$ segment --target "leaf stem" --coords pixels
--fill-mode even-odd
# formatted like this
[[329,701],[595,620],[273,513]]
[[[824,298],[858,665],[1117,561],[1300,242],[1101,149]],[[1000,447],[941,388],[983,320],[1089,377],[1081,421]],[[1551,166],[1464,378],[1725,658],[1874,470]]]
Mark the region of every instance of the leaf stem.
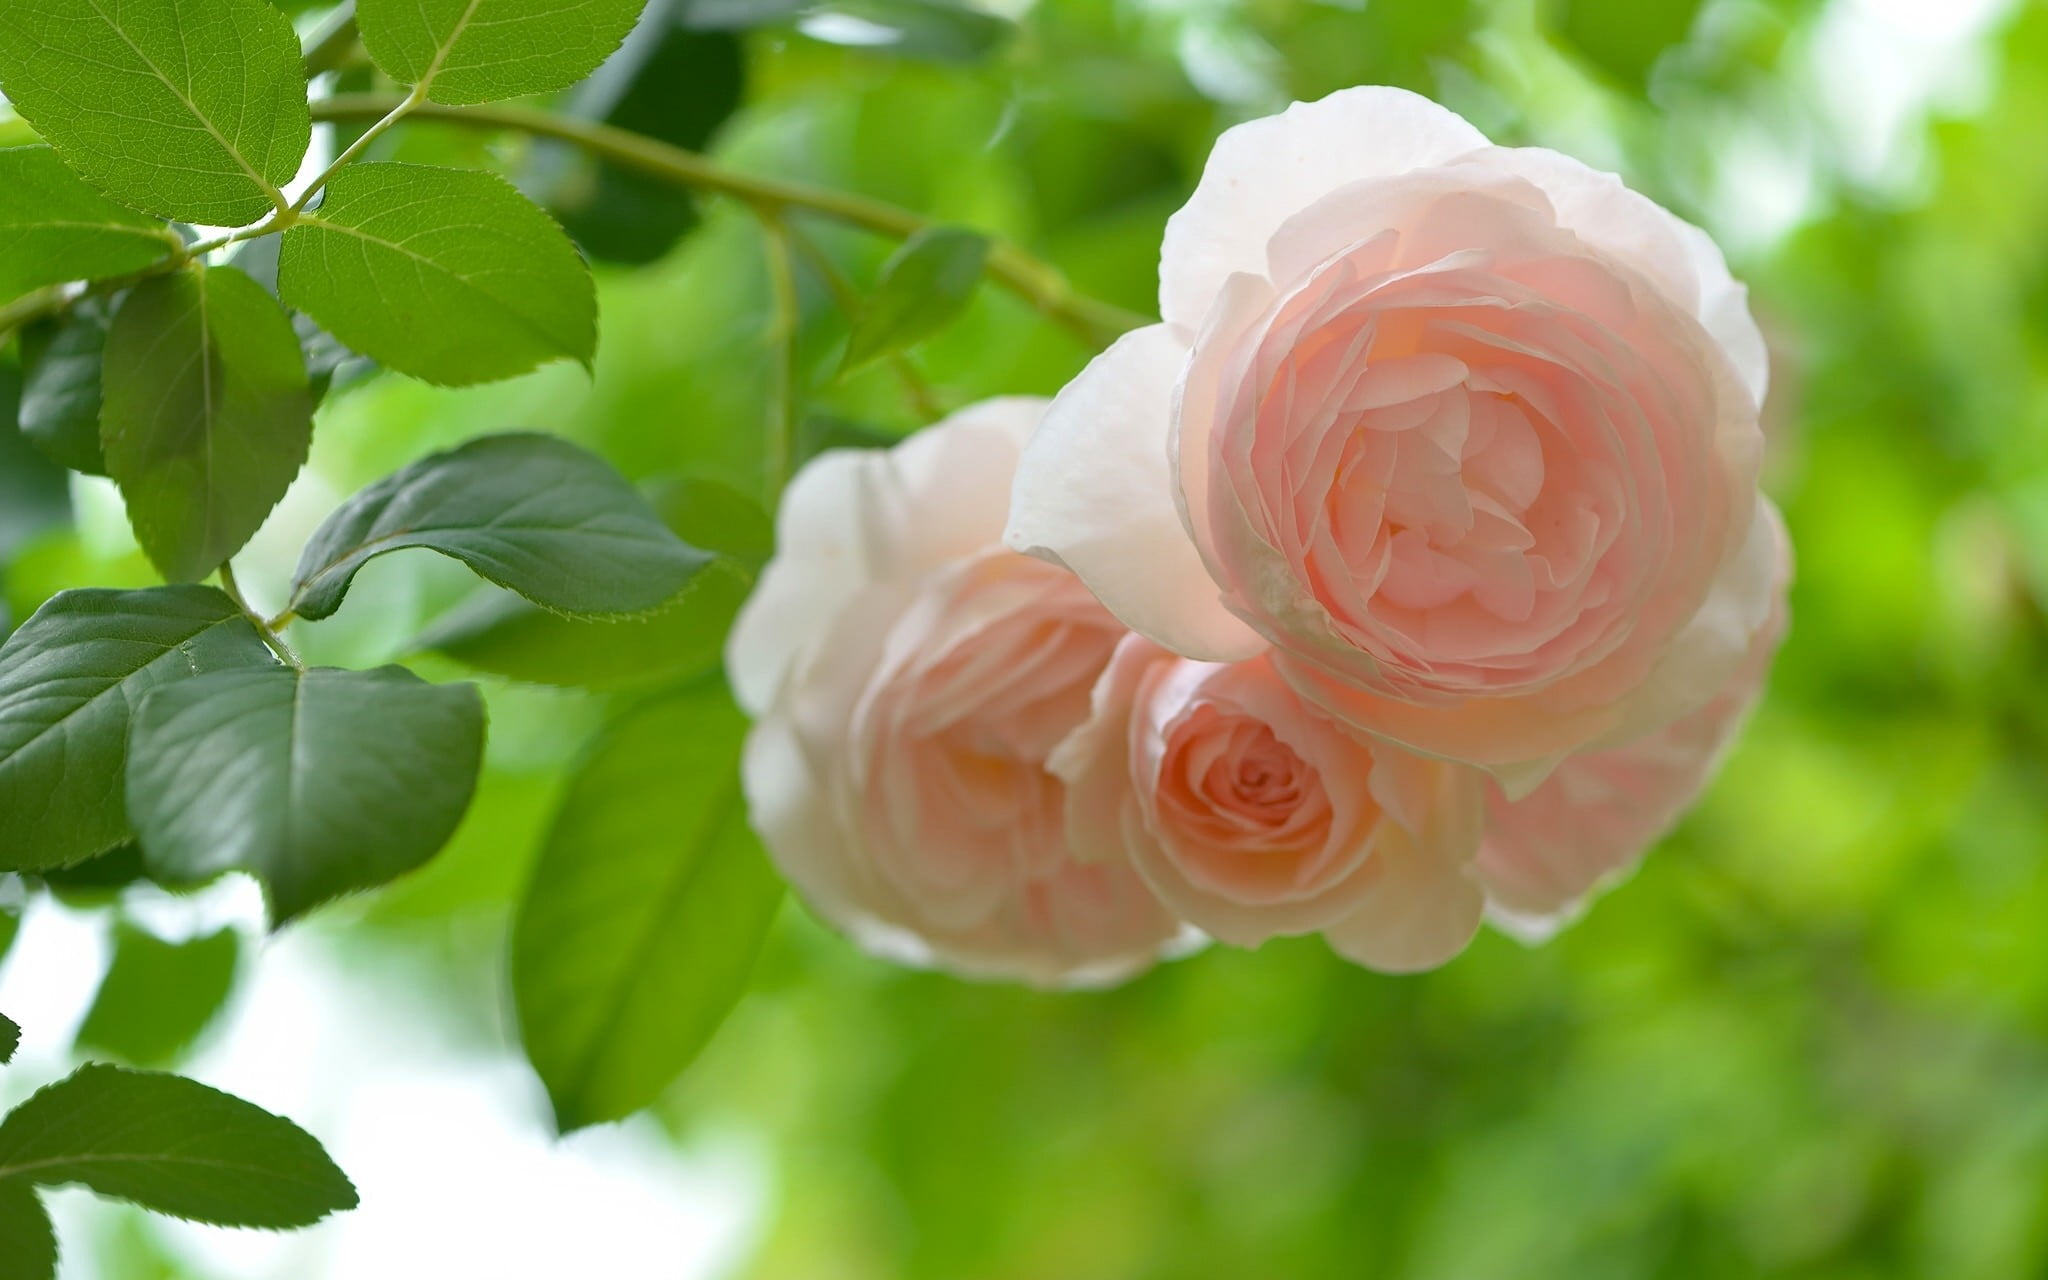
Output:
[[[248,603],[239,587],[230,562],[223,562],[217,571],[222,590],[249,621],[269,648],[285,663],[302,674],[306,669],[304,663],[283,637],[278,625],[266,619]],[[288,612],[281,618],[290,618]]]
[[[860,195],[734,171],[714,163],[702,155],[599,122],[572,119],[529,108],[500,104],[456,108],[426,101],[410,109],[411,118],[485,129],[503,129],[564,141],[617,164],[679,186],[725,194],[769,213],[799,208],[880,234],[904,240],[938,224],[921,214]],[[1149,318],[1077,293],[1056,268],[1007,242],[996,242],[984,267],[993,280],[1090,345],[1101,348],[1127,330],[1151,323]],[[310,104],[314,121],[378,120],[390,115],[404,99],[394,94],[350,94],[331,97]]]
[[798,429],[800,421],[798,383],[798,342],[801,326],[801,299],[796,285],[790,228],[778,212],[760,209],[773,310],[770,339],[776,346],[768,437],[765,451],[770,499],[778,497],[792,474],[798,447]]
[[288,214],[298,215],[333,177],[374,141],[426,101],[424,81],[402,97],[387,112],[368,127],[323,170],[289,206]]

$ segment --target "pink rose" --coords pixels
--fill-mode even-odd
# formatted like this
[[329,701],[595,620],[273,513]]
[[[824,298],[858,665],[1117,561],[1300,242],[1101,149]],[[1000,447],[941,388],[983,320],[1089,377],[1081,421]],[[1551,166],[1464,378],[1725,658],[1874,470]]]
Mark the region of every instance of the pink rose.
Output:
[[1733,618],[1759,615],[1743,550],[1762,536],[1755,487],[1766,354],[1740,288],[1705,235],[1609,177],[1549,150],[1497,148],[1453,113],[1399,89],[1357,88],[1231,129],[1218,140],[1197,191],[1168,224],[1160,266],[1163,323],[1126,335],[1058,396],[1019,465],[1007,544],[1072,568],[1134,630],[1187,657],[1231,661],[1266,652],[1289,684],[1346,722],[1431,754],[1481,765],[1524,791],[1567,752],[1625,742],[1697,707],[1723,685],[1751,644]]
[[888,957],[1043,983],[1107,981],[1147,965],[1181,930],[1127,867],[1083,864],[1071,855],[1064,828],[1064,783],[1045,768],[1048,755],[1088,714],[1091,689],[1124,630],[1069,572],[1007,551],[999,543],[1019,447],[1045,409],[1043,400],[1002,399],[975,406],[885,452],[830,452],[808,464],[787,491],[778,520],[778,550],[730,637],[726,663],[741,703],[758,718],[744,751],[743,778],[752,818],[777,865],[821,915]]
[[1485,811],[1484,774],[1346,732],[1305,701],[1261,658],[1223,665],[1178,658],[1139,636],[1125,639],[1095,692],[1093,716],[1054,753],[1052,769],[1067,782],[1068,833],[1076,853],[1106,866],[1134,866],[1166,906],[1219,941],[1252,946],[1277,935],[1321,932],[1340,954],[1376,969],[1406,971],[1438,965],[1463,949],[1480,923],[1484,897],[1471,867]]
[[1500,928],[1532,941],[1544,939],[1570,920],[1592,891],[1625,873],[1672,826],[1710,780],[1736,733],[1761,695],[1766,673],[1787,625],[1785,594],[1791,571],[1789,549],[1776,518],[1769,520],[1770,607],[1755,631],[1745,661],[1708,703],[1669,725],[1624,746],[1569,757],[1527,797],[1512,801],[1496,786],[1490,789],[1488,829],[1475,865],[1488,894],[1490,914]]

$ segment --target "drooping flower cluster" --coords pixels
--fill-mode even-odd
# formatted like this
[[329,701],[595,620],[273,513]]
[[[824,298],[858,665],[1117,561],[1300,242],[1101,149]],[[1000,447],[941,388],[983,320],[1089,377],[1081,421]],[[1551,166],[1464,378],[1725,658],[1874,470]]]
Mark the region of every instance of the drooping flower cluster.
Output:
[[1454,114],[1403,91],[1364,87],[1235,128],[1220,138],[1193,198],[1168,224],[1161,265],[1162,323],[1124,336],[1052,401],[991,400],[882,453],[821,456],[786,495],[777,551],[727,653],[736,689],[758,719],[744,770],[753,816],[778,864],[823,915],[886,954],[1040,982],[1112,980],[1201,935],[1239,945],[1313,931],[1360,964],[1397,971],[1438,965],[1466,945],[1483,918],[1540,937],[1657,839],[1701,789],[1759,690],[1785,623],[1786,539],[1756,483],[1766,356],[1743,295],[1705,235],[1603,175],[1548,150],[1495,148]]

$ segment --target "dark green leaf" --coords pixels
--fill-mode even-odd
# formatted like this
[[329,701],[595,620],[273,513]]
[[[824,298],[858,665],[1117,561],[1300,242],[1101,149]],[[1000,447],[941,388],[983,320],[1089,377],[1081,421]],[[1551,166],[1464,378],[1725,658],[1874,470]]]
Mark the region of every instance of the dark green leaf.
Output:
[[965,307],[979,283],[990,243],[978,234],[954,228],[936,228],[914,235],[887,260],[876,288],[866,300],[853,325],[843,365],[847,371],[919,341],[954,319]]
[[364,44],[377,65],[399,83],[426,87],[429,99],[448,104],[471,104],[558,90],[586,77],[616,49],[636,22],[646,0],[411,0],[359,0],[357,15]]
[[[731,34],[694,32],[673,21],[669,0],[656,0],[645,20],[619,52],[577,93],[571,112],[690,150],[703,150],[721,124],[738,108],[744,92],[744,59],[738,39]],[[593,258],[633,264],[652,262],[667,252],[697,221],[695,200],[685,190],[564,146],[555,146],[543,155],[554,171],[547,181],[550,207],[576,242]]]
[[166,587],[135,591],[79,590],[57,594],[0,646],[0,814],[0,869],[34,870],[74,863],[111,849],[130,836],[123,796],[131,709],[149,690],[202,672],[272,663],[268,649],[228,598],[210,587]]
[[901,56],[950,63],[971,63],[985,59],[1006,45],[1016,34],[1015,24],[994,14],[948,0],[825,0],[806,8],[797,28],[812,39],[886,51]]
[[[3,1014],[0,1014],[0,1065],[11,1061],[20,1041],[20,1028]],[[0,949],[0,954],[4,954],[4,949]],[[8,940],[11,942],[11,931]],[[10,931],[13,926],[9,925]]]
[[164,224],[107,199],[80,180],[45,146],[0,149],[0,301],[6,301],[44,284],[121,275],[145,267],[182,247],[179,238]]
[[313,1138],[291,1123],[249,1103],[181,1077],[94,1064],[38,1092],[0,1123],[0,1185],[20,1179],[46,1186],[78,1182],[101,1194],[182,1218],[219,1225],[282,1228],[305,1226],[357,1204],[356,1191]]
[[493,592],[451,612],[415,642],[416,649],[437,651],[484,672],[527,683],[609,690],[678,682],[716,669],[726,636],[749,591],[751,576],[720,560],[698,576],[675,602],[650,616],[607,620],[580,619],[549,612],[508,593]]
[[359,493],[324,523],[305,548],[295,580],[291,608],[303,618],[322,619],[337,610],[355,573],[372,557],[410,547],[424,547],[461,560],[484,577],[551,609],[588,615],[643,613],[673,598],[712,558],[676,538],[633,487],[594,454],[558,438],[527,432],[483,437],[453,450],[424,459]]
[[0,90],[73,169],[118,201],[157,216],[207,225],[237,226],[255,221],[274,206],[278,189],[293,178],[311,135],[299,45],[290,21],[262,0],[9,0],[0,6]]
[[20,430],[43,454],[61,466],[87,474],[105,475],[105,463],[100,441],[101,380],[104,349],[113,308],[97,299],[81,299],[60,319],[40,324],[23,333],[24,379],[20,413]]
[[121,488],[138,542],[170,581],[196,581],[211,573],[247,542],[287,490],[308,456],[311,432],[311,402],[303,358],[290,322],[275,300],[246,274],[228,267],[185,270],[137,285],[122,305],[107,336],[103,379],[102,444],[107,470]]
[[47,868],[35,874],[54,897],[70,905],[90,907],[106,905],[117,900],[122,892],[133,884],[148,879],[139,848],[132,840],[107,852],[61,868]]
[[22,389],[21,372],[10,362],[0,358],[0,566],[20,547],[47,528],[67,522],[70,517],[69,481],[64,470],[41,455],[15,426]]
[[18,933],[20,924],[20,916],[17,908],[10,906],[0,905],[0,959],[4,959],[11,947]]
[[407,164],[357,164],[336,176],[318,213],[284,233],[278,281],[283,299],[308,313],[349,347],[401,372],[443,385],[463,385],[510,377],[559,358],[590,362],[596,347],[596,301],[590,273],[563,230],[545,213],[496,175]]
[[559,1127],[565,1131],[623,1116],[649,1103],[701,1050],[748,985],[752,965],[782,896],[782,887],[748,826],[739,788],[737,759],[746,723],[722,686],[714,684],[642,707],[615,726],[573,779],[517,913],[512,944],[513,988],[524,1048],[550,1093]]
[[1653,67],[1664,50],[1685,40],[1705,0],[1663,0],[1659,3],[1644,3],[1640,0],[1552,0],[1556,34],[1566,45],[1628,90],[1639,93],[1645,90]]
[[427,861],[449,840],[469,804],[481,765],[485,718],[481,697],[474,685],[431,685],[397,666],[370,671],[319,669],[303,672],[274,667],[208,674],[152,693],[134,717],[128,778],[128,803],[151,871],[168,880],[197,880],[234,868],[249,871],[265,884],[274,917],[279,924],[337,895],[383,883]]
[[27,1183],[0,1183],[0,1244],[0,1280],[55,1280],[58,1254],[54,1230],[37,1194]]
[[123,921],[116,926],[112,961],[77,1036],[77,1049],[82,1055],[107,1055],[136,1066],[168,1064],[195,1041],[220,1010],[232,990],[240,949],[239,937],[232,928],[182,942],[170,943]]

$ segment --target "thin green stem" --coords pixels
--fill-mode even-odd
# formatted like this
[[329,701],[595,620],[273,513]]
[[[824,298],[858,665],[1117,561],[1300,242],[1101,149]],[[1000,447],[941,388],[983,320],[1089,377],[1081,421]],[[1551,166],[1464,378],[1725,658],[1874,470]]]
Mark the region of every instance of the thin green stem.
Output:
[[33,291],[13,301],[0,306],[0,345],[4,345],[14,331],[61,309],[69,303],[63,286],[48,286]]
[[289,214],[298,215],[333,177],[372,143],[393,127],[425,101],[424,81],[396,102],[389,111],[367,128],[324,169],[289,206]]
[[[861,303],[859,295],[853,284],[816,242],[792,226],[788,232],[800,254],[826,284],[840,309],[851,323],[858,317]],[[922,421],[929,423],[944,416],[944,410],[935,391],[907,355],[900,351],[890,353],[886,361],[900,382],[913,411]]]
[[[725,194],[768,212],[801,209],[887,236],[903,240],[938,224],[921,214],[859,195],[733,171],[689,151],[601,123],[567,118],[528,108],[499,104],[457,108],[429,102],[416,105],[410,117],[483,129],[509,130],[563,141],[624,167],[682,187]],[[1011,244],[999,242],[991,249],[985,268],[990,278],[1090,345],[1101,348],[1126,331],[1152,322],[1146,317],[1077,293],[1056,268]],[[311,104],[314,121],[379,120],[403,101],[399,94],[339,95]]]
[[278,627],[266,619],[248,603],[239,586],[230,563],[224,561],[217,571],[222,590],[243,614],[266,644],[283,662],[302,673],[306,670],[305,664],[285,640]]
[[797,454],[800,419],[797,348],[801,325],[801,301],[796,284],[790,229],[779,214],[763,209],[761,216],[773,311],[770,338],[776,349],[772,378],[770,421],[765,449],[770,497],[777,497],[790,478]]

